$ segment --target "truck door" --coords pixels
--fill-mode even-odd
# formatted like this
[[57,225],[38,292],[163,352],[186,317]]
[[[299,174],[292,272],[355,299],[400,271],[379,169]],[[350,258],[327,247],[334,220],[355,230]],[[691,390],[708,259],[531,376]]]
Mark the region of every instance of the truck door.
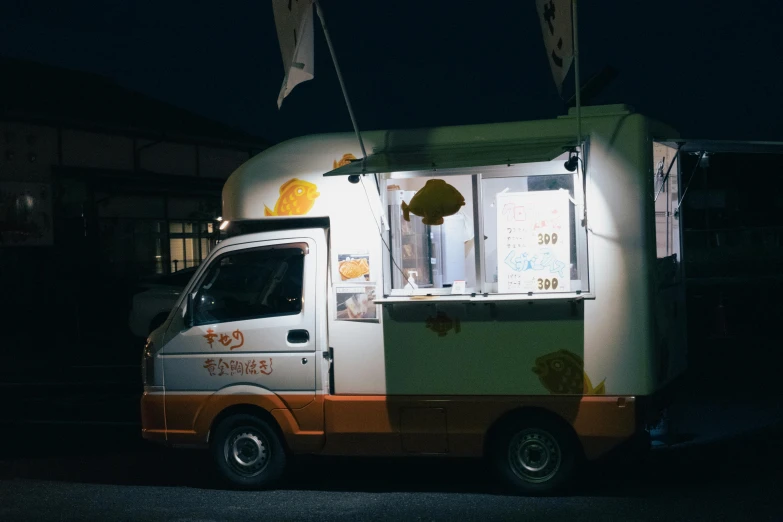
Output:
[[[216,392],[268,394],[270,390],[282,397],[291,408],[299,408],[314,400],[316,384],[316,265],[315,241],[309,239],[255,242],[226,247],[217,251],[189,289],[183,304],[187,309],[183,315],[180,311],[170,327],[179,330],[163,348],[164,377],[167,430],[192,431],[195,419],[206,400]],[[224,390],[232,385],[236,391]]]

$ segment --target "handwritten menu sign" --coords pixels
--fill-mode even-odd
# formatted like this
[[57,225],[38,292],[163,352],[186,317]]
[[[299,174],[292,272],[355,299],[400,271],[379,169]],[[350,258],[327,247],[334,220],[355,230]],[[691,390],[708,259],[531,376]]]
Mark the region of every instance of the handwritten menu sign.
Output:
[[504,192],[496,194],[497,221],[498,289],[500,293],[554,292],[570,292],[570,270],[571,260],[568,193],[564,189],[554,191]]

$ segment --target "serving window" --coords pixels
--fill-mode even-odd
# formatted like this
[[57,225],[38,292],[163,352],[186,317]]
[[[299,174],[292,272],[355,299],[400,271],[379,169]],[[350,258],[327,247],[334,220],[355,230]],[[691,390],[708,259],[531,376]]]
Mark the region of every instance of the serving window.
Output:
[[[582,182],[579,172],[568,172],[564,167],[565,155],[548,162],[429,171],[395,172],[383,176],[389,224],[389,244],[387,269],[391,271],[384,293],[391,296],[420,295],[523,294],[571,294],[588,292],[587,234],[582,222]],[[426,184],[430,180],[442,180],[464,198],[464,204],[437,224],[438,213],[450,213],[455,192],[441,184]],[[440,193],[412,202],[414,195],[426,186],[438,186]]]

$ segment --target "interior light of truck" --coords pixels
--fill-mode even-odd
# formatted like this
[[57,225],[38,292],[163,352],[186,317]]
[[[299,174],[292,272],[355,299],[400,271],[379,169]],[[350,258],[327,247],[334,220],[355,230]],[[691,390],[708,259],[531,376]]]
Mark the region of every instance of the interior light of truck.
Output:
[[231,221],[222,221],[219,227],[220,230],[225,230],[225,227],[226,229],[230,222]]

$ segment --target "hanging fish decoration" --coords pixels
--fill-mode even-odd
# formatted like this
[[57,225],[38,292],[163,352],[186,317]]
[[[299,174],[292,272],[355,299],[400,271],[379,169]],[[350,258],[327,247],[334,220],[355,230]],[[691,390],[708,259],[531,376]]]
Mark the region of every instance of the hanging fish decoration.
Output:
[[426,182],[425,186],[416,193],[408,204],[403,201],[402,205],[403,217],[406,221],[410,221],[410,213],[422,217],[422,222],[427,225],[441,225],[444,221],[444,217],[456,214],[465,203],[465,198],[456,188],[441,179],[431,179]]

